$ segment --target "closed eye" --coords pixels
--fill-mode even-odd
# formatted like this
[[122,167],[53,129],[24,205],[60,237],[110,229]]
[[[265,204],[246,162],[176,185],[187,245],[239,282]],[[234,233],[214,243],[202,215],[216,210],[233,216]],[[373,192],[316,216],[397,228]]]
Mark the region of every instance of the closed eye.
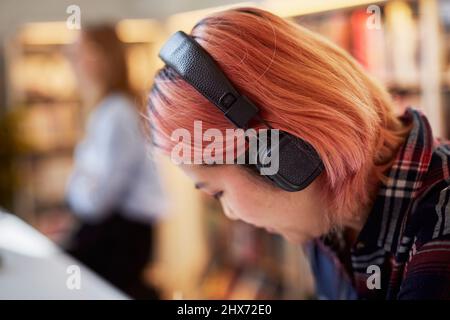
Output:
[[[200,190],[204,190],[206,193],[205,188],[206,186],[207,188],[207,184],[203,182],[198,182],[196,183],[195,184],[195,188]],[[212,196],[216,199],[220,199],[221,196],[222,198],[223,192],[224,191],[220,191],[212,193]],[[211,195],[211,193],[207,192],[207,193]]]

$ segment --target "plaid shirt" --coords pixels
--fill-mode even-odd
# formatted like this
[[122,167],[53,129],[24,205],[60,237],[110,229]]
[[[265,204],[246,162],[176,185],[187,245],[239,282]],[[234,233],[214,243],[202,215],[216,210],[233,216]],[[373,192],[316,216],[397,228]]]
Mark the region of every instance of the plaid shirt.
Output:
[[345,240],[345,232],[312,242],[307,248],[316,282],[316,287],[319,298],[341,299],[450,299],[450,143],[433,138],[429,123],[422,113],[409,108],[401,118],[405,122],[413,121],[413,127],[405,143],[399,151],[396,160],[388,173],[389,181],[380,187],[372,209],[365,224],[356,241],[351,245]]

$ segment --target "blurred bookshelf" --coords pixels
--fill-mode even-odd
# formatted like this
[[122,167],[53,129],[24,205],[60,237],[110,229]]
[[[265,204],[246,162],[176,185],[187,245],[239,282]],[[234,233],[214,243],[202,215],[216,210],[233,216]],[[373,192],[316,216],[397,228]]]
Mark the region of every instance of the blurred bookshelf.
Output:
[[40,215],[48,213],[54,214],[64,212],[64,184],[71,170],[73,149],[81,133],[81,116],[75,78],[64,52],[65,45],[71,42],[76,34],[69,31],[63,23],[35,23],[25,25],[8,38],[5,46],[7,97],[7,113],[9,138],[13,141],[10,156],[11,160],[12,198],[10,210],[32,224],[36,224]]
[[[39,218],[50,215],[55,216],[69,213],[64,200],[65,187],[73,165],[73,155],[76,144],[82,138],[89,111],[83,107],[78,90],[77,80],[69,61],[68,47],[78,36],[78,30],[69,30],[63,22],[37,22],[24,25],[8,38],[4,47],[4,54],[6,62],[7,105],[5,119],[10,147],[7,154],[2,157],[9,162],[6,184],[13,186],[9,192],[8,209],[32,224],[39,225]],[[129,69],[129,78],[133,88],[142,98],[136,103],[142,103],[155,70],[155,41],[160,34],[157,23],[151,20],[123,20],[116,24],[117,33],[126,46],[127,61]]]
[[323,35],[351,53],[370,74],[388,88],[396,103],[398,114],[402,113],[406,107],[412,106],[423,110],[429,119],[435,135],[450,138],[450,102],[448,98],[449,81],[448,77],[449,59],[450,1],[426,0],[412,1],[394,0],[375,3],[381,15],[379,27],[368,27],[368,18],[375,13],[369,10],[367,5],[347,8],[306,15],[292,16],[292,20]]

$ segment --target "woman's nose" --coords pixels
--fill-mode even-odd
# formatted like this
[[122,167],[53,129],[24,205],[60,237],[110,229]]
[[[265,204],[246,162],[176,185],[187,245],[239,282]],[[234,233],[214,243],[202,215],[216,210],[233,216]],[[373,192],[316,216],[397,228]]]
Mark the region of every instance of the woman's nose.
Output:
[[238,220],[238,218],[233,212],[233,211],[226,206],[224,205],[222,205],[224,213],[226,216],[228,218],[232,220]]

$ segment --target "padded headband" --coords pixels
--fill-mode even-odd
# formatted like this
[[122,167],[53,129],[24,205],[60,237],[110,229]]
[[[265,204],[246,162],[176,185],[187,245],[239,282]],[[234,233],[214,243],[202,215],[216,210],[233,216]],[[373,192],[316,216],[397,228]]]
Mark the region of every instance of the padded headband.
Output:
[[210,55],[191,37],[182,31],[178,31],[168,40],[159,52],[159,56],[168,66],[172,68],[187,82],[224,113],[225,117],[231,121],[236,127],[246,129],[250,120],[256,116],[259,110],[250,100],[236,90]]

